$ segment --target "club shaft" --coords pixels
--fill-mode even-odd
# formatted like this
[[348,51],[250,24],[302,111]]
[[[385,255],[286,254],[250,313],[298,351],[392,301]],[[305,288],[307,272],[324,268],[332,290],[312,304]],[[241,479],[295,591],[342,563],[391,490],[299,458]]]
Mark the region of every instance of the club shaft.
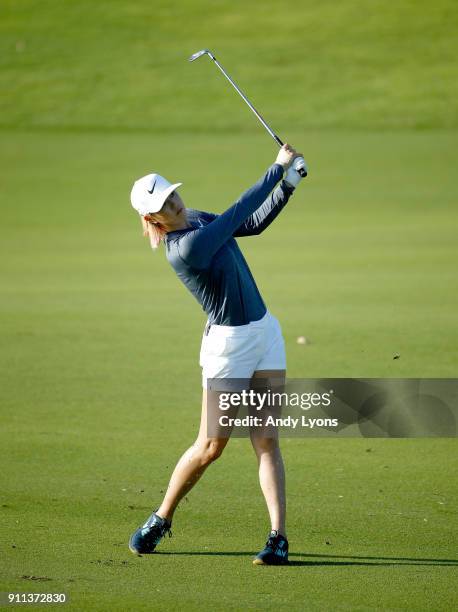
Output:
[[280,147],[283,146],[283,142],[281,140],[273,131],[260,114],[251,103],[245,95],[227,73],[218,61],[212,55],[211,58],[226,78],[231,84],[256,116],[272,137]]

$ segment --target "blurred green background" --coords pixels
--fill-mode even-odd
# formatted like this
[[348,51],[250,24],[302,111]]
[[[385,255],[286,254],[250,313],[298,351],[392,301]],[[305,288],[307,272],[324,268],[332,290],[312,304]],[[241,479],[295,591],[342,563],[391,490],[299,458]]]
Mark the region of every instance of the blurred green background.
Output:
[[[189,206],[219,213],[261,175],[277,154],[275,145],[207,57],[191,65],[186,58],[198,49],[209,47],[278,133],[304,153],[311,171],[275,224],[262,237],[240,241],[266,302],[282,323],[291,377],[457,377],[457,246],[457,3],[450,1],[385,2],[360,0],[287,3],[246,1],[120,2],[0,1],[0,329],[1,491],[1,590],[69,592],[74,610],[187,609],[452,610],[456,549],[456,443],[452,440],[285,440],[283,446],[288,477],[289,525],[293,567],[253,569],[249,557],[261,547],[269,526],[257,485],[255,459],[247,441],[235,439],[178,511],[173,537],[153,558],[134,558],[127,550],[128,535],[158,503],[178,454],[192,442],[199,421],[201,389],[198,353],[205,316],[174,275],[161,251],[152,255],[129,201],[131,183],[152,170],[184,183],[180,193]],[[297,345],[300,334],[311,342]]]
[[284,3],[252,0],[184,0],[175,4],[163,0],[126,2],[122,0],[34,1],[1,0],[1,88],[0,125],[5,126],[112,129],[129,128],[150,132],[217,131],[257,131],[254,121],[207,58],[191,66],[185,61],[192,53],[204,47],[211,49],[279,131],[292,138],[298,129],[316,127],[339,128],[457,128],[458,85],[456,50],[457,3],[450,1],[402,0],[395,2],[363,0]]

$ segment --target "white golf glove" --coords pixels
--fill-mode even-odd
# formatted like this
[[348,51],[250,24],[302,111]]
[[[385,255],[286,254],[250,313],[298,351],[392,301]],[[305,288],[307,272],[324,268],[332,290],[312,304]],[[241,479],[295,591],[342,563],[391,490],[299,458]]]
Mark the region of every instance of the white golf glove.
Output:
[[300,169],[306,177],[308,170],[305,162],[302,157],[298,157],[294,159],[292,164],[285,175],[284,179],[291,187],[295,188],[303,177],[299,172]]

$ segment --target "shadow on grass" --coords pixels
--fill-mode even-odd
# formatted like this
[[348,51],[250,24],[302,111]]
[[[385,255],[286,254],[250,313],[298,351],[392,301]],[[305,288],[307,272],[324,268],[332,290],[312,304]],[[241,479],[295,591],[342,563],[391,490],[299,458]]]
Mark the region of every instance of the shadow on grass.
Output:
[[[356,566],[385,566],[398,565],[421,566],[458,566],[458,560],[454,559],[438,559],[428,558],[396,557],[358,556],[333,555],[298,553],[292,553],[290,556],[289,566],[345,566],[349,565]],[[218,556],[247,556],[254,557],[258,552],[236,551],[226,551],[222,552],[212,551],[180,551],[174,552],[162,551],[158,551],[154,554],[161,555]],[[295,557],[305,557],[305,559],[298,559]]]

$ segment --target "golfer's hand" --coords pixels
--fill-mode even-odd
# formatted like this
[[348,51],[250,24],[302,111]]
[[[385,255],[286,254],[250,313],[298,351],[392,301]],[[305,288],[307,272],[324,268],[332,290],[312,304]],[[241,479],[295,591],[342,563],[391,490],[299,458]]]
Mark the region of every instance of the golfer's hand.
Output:
[[286,143],[281,148],[277,156],[275,163],[282,165],[285,171],[287,171],[296,157],[303,157],[302,153],[298,153],[293,147]]

